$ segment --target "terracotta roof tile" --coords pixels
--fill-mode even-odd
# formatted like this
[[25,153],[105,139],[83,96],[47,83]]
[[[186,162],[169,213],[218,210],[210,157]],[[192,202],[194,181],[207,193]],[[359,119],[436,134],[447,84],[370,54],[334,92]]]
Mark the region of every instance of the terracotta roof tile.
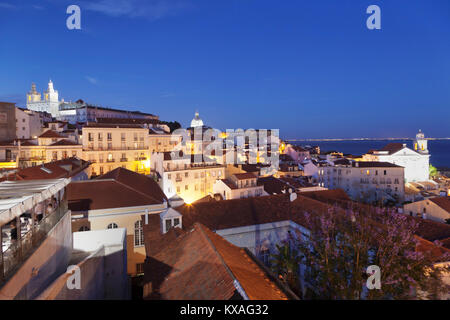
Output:
[[66,138],[66,137],[62,135],[55,131],[51,130],[48,130],[39,136],[39,138]]
[[51,146],[74,146],[78,145],[81,146],[81,145],[73,141],[66,139],[62,139],[50,145]]
[[444,197],[437,197],[429,199],[431,201],[449,213],[450,213],[450,197],[448,196]]
[[168,200],[164,193],[159,186],[155,180],[151,178],[133,171],[128,170],[124,168],[119,167],[101,176],[96,178],[96,180],[109,179],[113,179],[143,193],[149,197],[153,198],[157,203],[161,203]]
[[11,180],[15,178],[22,180],[31,180],[52,179],[67,178],[72,177],[84,170],[89,166],[89,162],[76,158],[68,158],[66,159],[52,162],[37,166],[21,169],[16,172],[14,177],[8,177],[8,180]]
[[123,168],[118,168],[94,180],[73,182],[68,186],[67,191],[69,203],[69,208],[74,211],[81,211],[114,208],[153,205],[160,204],[168,200],[156,182],[150,178],[133,172]]
[[289,298],[276,284],[270,280],[263,269],[251,259],[247,252],[233,245],[197,222],[189,231],[184,233],[173,240],[172,234],[172,240],[168,245],[153,256],[148,256],[146,261],[144,295],[148,299],[191,300],[224,300],[241,298],[234,284],[236,279],[242,288],[250,299],[265,300],[278,300]]
[[239,180],[251,179],[255,179],[256,177],[256,175],[252,173],[237,173],[233,175]]

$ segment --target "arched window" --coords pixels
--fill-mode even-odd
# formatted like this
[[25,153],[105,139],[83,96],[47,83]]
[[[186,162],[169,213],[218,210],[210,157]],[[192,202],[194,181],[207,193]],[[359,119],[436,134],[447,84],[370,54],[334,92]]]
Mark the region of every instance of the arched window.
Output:
[[135,229],[134,236],[135,246],[143,246],[144,244],[144,237],[142,220],[138,220],[135,224]]
[[115,223],[110,223],[107,227],[107,229],[113,229],[118,228],[118,225]]
[[90,231],[90,228],[86,226],[83,226],[79,228],[79,232],[88,231]]

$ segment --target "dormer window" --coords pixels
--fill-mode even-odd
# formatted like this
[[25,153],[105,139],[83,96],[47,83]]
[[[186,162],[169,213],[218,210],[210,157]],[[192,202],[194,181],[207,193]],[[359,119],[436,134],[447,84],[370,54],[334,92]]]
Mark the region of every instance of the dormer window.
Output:
[[165,211],[160,214],[161,224],[161,232],[164,234],[168,232],[172,227],[175,227],[182,228],[182,218],[181,214],[172,208],[169,208],[169,209]]

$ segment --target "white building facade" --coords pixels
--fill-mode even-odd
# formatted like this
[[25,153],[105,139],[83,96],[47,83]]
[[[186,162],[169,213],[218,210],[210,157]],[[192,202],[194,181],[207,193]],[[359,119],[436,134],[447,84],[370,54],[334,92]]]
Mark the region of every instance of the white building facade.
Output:
[[318,173],[318,178],[319,186],[331,189],[343,189],[349,196],[353,200],[369,203],[390,201],[401,204],[404,200],[404,168],[395,164],[384,162],[362,162],[348,161],[348,163],[337,164],[320,167]]
[[36,91],[36,86],[33,82],[31,90],[27,95],[27,109],[34,111],[42,112],[46,112],[50,113],[54,117],[59,117],[59,107],[62,102],[63,101],[59,101],[59,96],[58,91],[54,89],[51,79],[48,84],[48,88],[44,93],[42,98],[41,94]]
[[405,168],[405,183],[410,182],[425,181],[429,180],[429,160],[430,156],[427,145],[427,141],[420,130],[414,141],[414,150],[407,147],[406,144],[394,143],[387,144],[383,149],[373,151],[370,153],[363,155],[363,161],[372,161],[387,162],[401,166]]

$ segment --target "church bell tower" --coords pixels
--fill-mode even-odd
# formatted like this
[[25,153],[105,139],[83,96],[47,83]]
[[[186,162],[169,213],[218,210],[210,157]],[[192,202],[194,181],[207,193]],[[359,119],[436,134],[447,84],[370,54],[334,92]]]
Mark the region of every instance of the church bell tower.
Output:
[[424,134],[420,129],[419,131],[416,135],[416,138],[414,142],[414,150],[421,154],[428,154],[429,152],[427,146],[427,141],[425,138]]

